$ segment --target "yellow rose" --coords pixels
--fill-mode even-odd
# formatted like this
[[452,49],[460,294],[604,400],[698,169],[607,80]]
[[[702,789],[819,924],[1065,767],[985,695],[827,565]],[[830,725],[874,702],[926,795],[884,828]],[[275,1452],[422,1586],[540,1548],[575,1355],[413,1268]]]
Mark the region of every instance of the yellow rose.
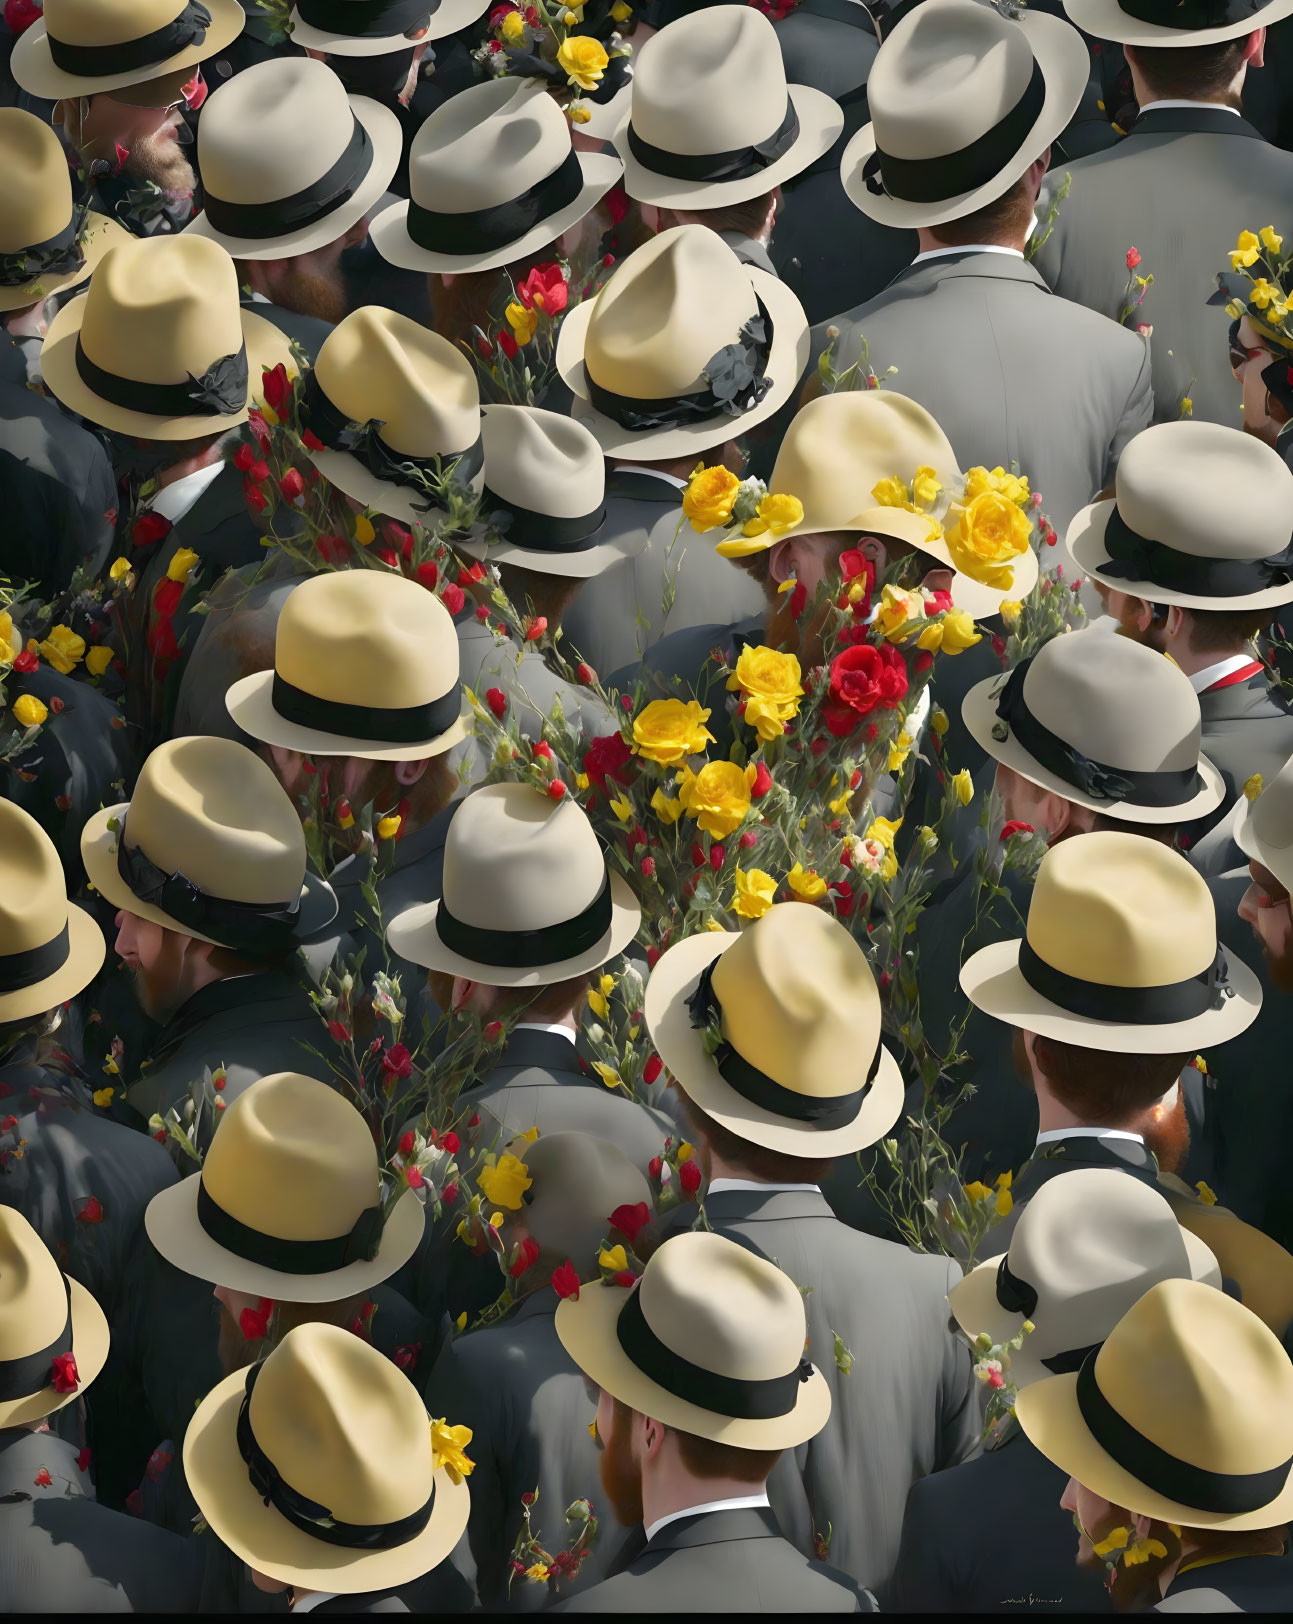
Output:
[[40,725],[47,719],[48,711],[44,704],[32,695],[22,694],[13,705],[12,712],[14,719],[22,728],[32,728]]
[[1030,525],[1025,515],[1006,495],[985,489],[962,510],[958,523],[946,534],[949,551],[954,566],[971,579],[1007,592],[1014,580],[1013,561],[1029,551]]
[[371,521],[365,514],[361,513],[355,516],[354,525],[354,537],[357,543],[362,546],[367,546],[375,539],[376,531]]
[[898,863],[894,847],[894,840],[902,820],[890,820],[877,816],[865,832],[864,843],[874,843],[881,855],[877,871],[880,879],[887,882],[897,874]]
[[65,625],[55,625],[39,645],[39,651],[55,670],[67,675],[83,657],[86,647],[85,640]]
[[957,798],[961,805],[968,806],[973,797],[973,785],[970,773],[967,769],[962,769],[953,778],[953,784]]
[[525,43],[525,27],[523,17],[517,11],[511,11],[504,17],[500,30],[500,37],[504,44],[516,46]]
[[1250,231],[1244,230],[1239,236],[1236,249],[1230,253],[1231,268],[1235,270],[1249,267],[1254,264],[1259,256],[1260,248],[1259,239]]
[[807,901],[815,901],[827,894],[827,885],[813,869],[805,871],[800,863],[796,862],[787,876],[787,884],[795,895]]
[[990,471],[980,465],[970,469],[966,476],[963,500],[967,506],[978,496],[989,491],[1005,496],[1009,500],[1022,508],[1031,499],[1028,478],[1010,473],[1000,466]]
[[443,1467],[452,1482],[458,1484],[473,1471],[474,1463],[465,1454],[466,1447],[471,1443],[473,1435],[471,1429],[465,1426],[448,1426],[444,1418],[430,1420],[433,1461],[433,1470]]
[[1282,246],[1283,237],[1275,232],[1272,226],[1268,226],[1261,229],[1259,236],[1261,245],[1273,253],[1278,254]]
[[110,567],[109,576],[112,581],[118,582],[131,573],[132,566],[128,558],[123,556],[116,559]]
[[912,499],[917,506],[928,509],[934,505],[943,489],[943,485],[932,468],[922,465],[916,471],[912,484]]
[[728,691],[740,691],[746,700],[745,720],[755,727],[761,740],[768,742],[782,735],[785,724],[796,716],[803,693],[801,666],[796,656],[762,646],[743,648],[727,686]]
[[615,1273],[626,1270],[628,1266],[626,1250],[623,1245],[618,1244],[610,1248],[602,1248],[598,1254],[598,1262],[600,1267]]
[[662,822],[668,825],[675,824],[682,815],[683,809],[681,800],[668,797],[660,787],[653,792],[650,804]]
[[114,657],[113,651],[110,647],[102,645],[91,646],[86,655],[85,662],[87,671],[94,677],[99,677],[106,671],[111,664]]
[[898,740],[890,742],[888,753],[888,769],[891,774],[899,771],[909,754],[914,742],[908,734],[904,732],[899,735]]
[[509,1152],[503,1154],[494,1166],[483,1166],[477,1175],[477,1183],[482,1193],[491,1204],[514,1211],[521,1207],[523,1192],[532,1185],[525,1163]]
[[910,494],[904,482],[894,476],[882,480],[873,487],[871,494],[874,501],[881,506],[909,507],[911,503]]
[[750,808],[750,791],[744,769],[729,761],[708,762],[697,775],[686,771],[679,792],[683,806],[688,815],[697,820],[700,829],[722,840],[741,825]]
[[1017,628],[1022,614],[1023,606],[1021,602],[1016,600],[1004,600],[1000,603],[998,611],[1007,630],[1012,632]]
[[755,517],[746,522],[742,531],[742,536],[755,537],[768,533],[774,538],[778,538],[792,530],[802,523],[804,514],[802,504],[797,497],[784,493],[769,493],[760,500]]
[[876,623],[889,642],[901,642],[904,628],[912,621],[924,619],[925,603],[919,593],[898,588],[889,583],[883,586],[881,602],[876,615]]
[[940,650],[949,655],[957,655],[981,640],[981,635],[976,631],[973,619],[966,611],[954,609],[945,613],[941,621],[933,623],[924,630],[918,640],[918,647],[930,651]]
[[512,302],[506,306],[504,314],[512,330],[517,344],[523,347],[531,341],[537,328],[539,316],[536,310],[527,308],[520,303]]
[[634,752],[664,766],[678,765],[686,756],[703,752],[707,743],[713,741],[713,736],[705,726],[711,711],[694,700],[685,701],[670,699],[651,701],[633,720]]
[[567,75],[569,82],[583,90],[588,91],[596,89],[609,62],[608,53],[598,41],[588,36],[569,36],[561,45],[557,53],[557,63]]
[[727,468],[720,466],[710,467],[698,466],[691,476],[684,493],[682,504],[683,511],[696,533],[704,533],[710,529],[727,525],[731,519],[732,508],[741,482]]
[[181,547],[173,554],[167,569],[167,577],[171,580],[183,584],[187,583],[193,569],[198,562],[199,556],[193,549]]
[[735,913],[742,918],[757,919],[767,912],[775,900],[777,885],[772,876],[761,870],[753,869],[747,872],[738,867],[735,874],[735,899],[733,905]]

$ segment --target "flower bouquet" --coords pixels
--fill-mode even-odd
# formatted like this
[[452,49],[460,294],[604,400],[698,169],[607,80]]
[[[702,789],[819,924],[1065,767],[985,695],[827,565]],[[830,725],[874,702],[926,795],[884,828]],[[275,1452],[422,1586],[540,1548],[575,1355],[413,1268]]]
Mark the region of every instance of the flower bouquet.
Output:
[[566,311],[600,291],[602,274],[613,266],[613,255],[595,257],[592,265],[578,271],[562,258],[534,266],[519,282],[508,276],[503,312],[489,332],[474,326],[471,345],[463,344],[476,365],[483,392],[495,402],[525,405],[542,405],[556,376],[555,355],[557,333]]
[[476,61],[494,76],[513,74],[535,78],[567,98],[561,106],[575,126],[592,119],[584,100],[592,94],[600,100],[624,85],[632,50],[616,29],[633,17],[633,10],[626,0],[591,0],[574,6],[537,0],[522,4],[507,0],[491,9],[488,20],[489,37],[472,53]]

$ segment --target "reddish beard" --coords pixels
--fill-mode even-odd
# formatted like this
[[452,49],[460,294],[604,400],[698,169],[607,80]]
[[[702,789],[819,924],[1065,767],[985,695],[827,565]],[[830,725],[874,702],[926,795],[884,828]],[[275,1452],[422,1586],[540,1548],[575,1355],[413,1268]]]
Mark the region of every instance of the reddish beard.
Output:
[[126,173],[154,183],[167,192],[190,193],[197,187],[195,173],[183,150],[171,133],[172,125],[160,131],[135,140],[123,167]]
[[300,314],[315,317],[336,326],[349,312],[350,304],[339,264],[334,264],[328,274],[324,275],[289,266],[275,290],[275,302]]
[[1184,1163],[1190,1144],[1190,1131],[1183,1090],[1178,1089],[1174,1104],[1167,1106],[1160,1103],[1148,1109],[1135,1130],[1142,1132],[1147,1147],[1155,1156],[1162,1172],[1176,1174]]
[[600,1463],[600,1474],[603,1488],[618,1522],[625,1527],[635,1527],[643,1521],[641,1472],[633,1458],[630,1435],[633,1412],[628,1406],[615,1402],[609,1439],[604,1440]]

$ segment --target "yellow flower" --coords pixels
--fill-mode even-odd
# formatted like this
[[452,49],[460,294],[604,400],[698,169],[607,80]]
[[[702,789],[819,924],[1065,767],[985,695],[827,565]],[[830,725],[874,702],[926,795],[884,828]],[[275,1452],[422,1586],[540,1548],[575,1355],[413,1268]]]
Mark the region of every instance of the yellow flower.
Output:
[[670,825],[677,822],[682,815],[683,809],[681,800],[668,797],[661,788],[657,788],[653,793],[650,805],[663,823]]
[[968,769],[962,769],[953,777],[953,784],[957,798],[962,806],[968,806],[973,797],[973,785],[971,776]]
[[876,817],[864,833],[863,842],[873,842],[882,855],[877,869],[878,877],[884,882],[891,880],[897,873],[898,863],[894,847],[894,840],[902,821]]
[[355,820],[348,802],[345,802],[338,816],[337,820],[340,828],[344,829],[348,829],[354,826]]
[[181,583],[187,583],[194,567],[198,563],[199,555],[192,549],[181,547],[173,554],[167,569],[167,576],[170,580]]
[[581,104],[571,104],[566,110],[568,117],[573,124],[582,124],[591,122],[592,114],[591,110]]
[[682,1140],[679,1145],[677,1152],[677,1159],[680,1165],[691,1159],[694,1152],[694,1146],[686,1140]]
[[1259,233],[1259,238],[1261,245],[1273,253],[1278,254],[1282,246],[1283,239],[1281,235],[1275,232],[1272,226],[1268,226],[1261,229]]
[[621,795],[620,797],[609,802],[610,809],[620,822],[626,823],[634,817],[634,809],[627,796]]
[[1165,1557],[1167,1553],[1163,1543],[1153,1538],[1139,1539],[1125,1550],[1124,1561],[1128,1567],[1147,1563],[1151,1557]]
[[[550,1569],[542,1563],[535,1563],[525,1570],[525,1577],[535,1581],[545,1582],[549,1577]],[[513,12],[510,16],[516,16]]]
[[1017,627],[1022,614],[1023,606],[1021,602],[1016,600],[1004,600],[1000,603],[998,611],[1007,630],[1013,632]]
[[523,1192],[532,1185],[525,1163],[509,1152],[502,1155],[495,1165],[482,1167],[477,1176],[477,1183],[483,1195],[492,1204],[514,1211],[521,1207]]
[[582,792],[588,790],[591,782],[590,778],[585,773],[578,773],[575,780],[577,789]]
[[519,1137],[527,1143],[533,1143],[540,1137],[540,1131],[537,1125],[536,1124]]
[[1093,1544],[1093,1552],[1098,1556],[1106,1556],[1125,1549],[1130,1537],[1130,1530],[1125,1527],[1118,1527],[1111,1530],[1104,1540]]
[[13,705],[12,711],[15,721],[25,729],[41,725],[47,719],[48,711],[44,704],[32,695],[23,693]]
[[131,573],[132,566],[129,559],[123,556],[115,559],[110,567],[109,574],[111,581],[118,582]]
[[963,500],[967,506],[978,496],[989,491],[1002,495],[1017,506],[1024,507],[1030,499],[1029,481],[1026,476],[1016,476],[999,466],[990,471],[982,466],[970,468],[966,476]]
[[936,708],[931,712],[930,723],[930,728],[936,735],[941,736],[946,734],[950,725],[948,715],[940,708]]
[[[850,808],[852,796],[851,791],[845,790],[840,796],[828,803],[830,811],[837,816],[841,816]],[[801,827],[805,826],[801,822]]]
[[981,640],[981,634],[976,631],[973,619],[965,610],[953,609],[946,612],[941,620],[930,624],[921,634],[917,641],[920,648],[929,651],[940,650],[950,656],[957,655]]
[[397,815],[391,815],[381,819],[377,825],[377,833],[380,839],[392,839],[399,831],[402,819]]
[[500,30],[500,36],[504,44],[513,45],[519,45],[525,42],[525,29],[524,20],[520,13],[515,11],[509,11],[503,20]]
[[702,753],[713,737],[705,725],[711,712],[694,700],[684,701],[672,698],[650,702],[633,720],[634,752],[662,766],[678,765],[688,755]]
[[567,75],[569,82],[586,91],[596,89],[609,62],[608,53],[598,41],[588,36],[570,36],[562,43],[557,53],[557,63]]
[[622,0],[616,0],[616,3],[612,6],[610,14],[613,20],[617,22],[623,22],[633,15],[632,8]]
[[760,500],[756,510],[756,516],[743,525],[742,536],[755,537],[768,533],[777,539],[795,528],[803,521],[804,511],[799,499],[789,493],[769,493]]
[[85,641],[68,627],[62,624],[53,626],[45,640],[38,645],[39,651],[55,670],[63,674],[69,674],[84,655],[86,647]]
[[964,1185],[964,1192],[971,1202],[977,1204],[991,1199],[992,1193],[988,1186],[977,1180]]
[[928,509],[934,505],[943,489],[941,482],[932,468],[923,465],[917,468],[912,484],[912,500],[919,507]]
[[1239,236],[1236,249],[1230,253],[1231,266],[1234,271],[1252,266],[1259,256],[1260,248],[1259,238],[1250,231],[1244,230]]
[[460,1331],[464,1330],[466,1326],[468,1317],[466,1311],[462,1311],[455,1321],[456,1328]]
[[1261,795],[1263,788],[1263,778],[1259,772],[1250,776],[1243,785],[1243,794],[1250,803]]
[[537,328],[539,318],[537,310],[527,308],[518,302],[511,302],[506,306],[504,314],[512,330],[517,344],[523,347],[531,341]]
[[628,1268],[627,1255],[623,1245],[618,1244],[609,1249],[602,1248],[598,1254],[598,1262],[600,1267],[617,1273]]
[[815,901],[827,893],[827,885],[814,870],[804,870],[801,864],[797,861],[787,876],[787,884],[796,895],[807,901]]
[[947,533],[947,543],[954,567],[972,579],[1007,592],[1014,580],[1013,562],[1029,549],[1030,527],[1027,517],[1006,495],[985,489],[962,510],[958,523]]
[[1201,1075],[1208,1075],[1208,1068],[1204,1055],[1198,1054],[1194,1057],[1193,1066]]
[[1218,1204],[1215,1192],[1209,1187],[1205,1181],[1199,1180],[1196,1185],[1200,1200],[1205,1204],[1210,1206]]
[[354,536],[357,543],[362,546],[368,546],[375,538],[375,529],[369,518],[364,514],[360,513],[355,516],[354,525]]
[[1266,309],[1273,297],[1278,297],[1279,290],[1262,277],[1255,280],[1249,296],[1252,303],[1260,309]]
[[909,491],[904,482],[896,477],[889,477],[878,482],[872,489],[872,498],[878,505],[908,508],[912,505]]
[[605,996],[598,989],[590,989],[587,995],[587,1001],[590,1008],[600,1021],[606,1019],[608,1011],[608,1004]]
[[111,648],[104,645],[95,645],[88,650],[85,659],[86,667],[91,676],[97,677],[102,675],[111,664],[114,656]]
[[761,645],[743,649],[727,685],[729,691],[740,691],[746,700],[745,720],[756,729],[761,740],[768,742],[781,736],[786,723],[796,717],[803,692],[801,666],[796,656]]
[[904,629],[911,621],[924,619],[925,603],[919,593],[905,590],[886,583],[883,588],[881,602],[876,614],[876,622],[886,639],[891,642],[901,641]]
[[1013,1197],[1011,1192],[1012,1174],[1007,1172],[1000,1175],[996,1182],[996,1214],[1001,1218],[1008,1216],[1013,1207]]
[[614,975],[607,973],[601,976],[599,980],[599,989],[603,995],[608,997],[615,988],[616,982]]
[[617,1088],[622,1086],[622,1080],[618,1073],[611,1067],[601,1062],[593,1062],[593,1069],[605,1086],[609,1089]]
[[720,840],[731,834],[743,821],[750,808],[750,790],[744,769],[730,761],[708,762],[697,775],[687,771],[679,788],[680,799],[687,814],[696,819],[701,829]]
[[102,1068],[105,1073],[113,1075],[119,1075],[119,1066],[117,1061],[110,1057]]
[[900,770],[912,748],[913,740],[907,733],[903,732],[899,736],[896,741],[890,741],[888,755],[888,771],[894,773]]
[[699,464],[692,474],[683,495],[682,508],[693,529],[699,533],[730,523],[732,507],[741,483],[735,475],[723,466],[707,467]]
[[755,868],[747,872],[738,867],[735,876],[735,893],[734,910],[738,916],[748,919],[757,919],[767,912],[775,900],[777,885],[775,879],[764,871]]
[[448,1426],[444,1419],[431,1419],[430,1423],[434,1470],[443,1467],[453,1484],[460,1484],[473,1470],[474,1464],[465,1454],[466,1447],[471,1443],[473,1435],[471,1429],[465,1426]]
[[109,1086],[93,1091],[93,1102],[95,1106],[105,1108],[110,1105],[115,1093],[115,1088]]

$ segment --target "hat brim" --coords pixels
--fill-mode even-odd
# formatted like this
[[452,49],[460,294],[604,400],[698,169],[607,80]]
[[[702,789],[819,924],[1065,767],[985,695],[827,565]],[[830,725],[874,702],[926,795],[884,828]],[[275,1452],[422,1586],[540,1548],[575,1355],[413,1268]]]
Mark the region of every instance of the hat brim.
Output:
[[69,1393],[62,1393],[49,1386],[32,1395],[0,1402],[0,1428],[20,1427],[55,1413],[81,1397],[103,1368],[108,1355],[110,1340],[108,1322],[96,1299],[77,1281],[68,1277],[72,1330],[72,1351],[75,1358],[78,1381],[77,1389]]
[[815,1366],[810,1379],[799,1384],[794,1408],[784,1415],[766,1419],[735,1418],[714,1412],[676,1396],[643,1374],[622,1349],[616,1333],[618,1317],[633,1288],[594,1284],[582,1287],[577,1298],[563,1300],[558,1306],[554,1325],[563,1346],[580,1370],[600,1387],[635,1410],[671,1427],[738,1448],[776,1450],[793,1448],[819,1434],[831,1414],[831,1393],[825,1378]]
[[1241,852],[1247,857],[1256,861],[1266,868],[1287,888],[1293,888],[1293,847],[1274,849],[1264,846],[1253,829],[1253,809],[1256,803],[1240,796],[1240,806],[1237,810],[1238,815],[1232,820],[1231,835]]
[[316,1303],[340,1301],[389,1279],[413,1255],[424,1234],[425,1210],[415,1191],[409,1189],[396,1201],[385,1222],[377,1255],[326,1273],[306,1274],[284,1272],[248,1261],[215,1242],[198,1221],[197,1203],[201,1174],[196,1173],[155,1194],[145,1211],[145,1227],[155,1249],[169,1262],[187,1274],[236,1291],[282,1301]]
[[333,55],[361,57],[387,55],[437,40],[458,32],[483,16],[488,7],[479,0],[443,0],[431,15],[427,32],[412,40],[402,33],[374,38],[362,38],[320,30],[304,22],[295,8],[290,12],[291,43]]
[[844,115],[838,104],[824,93],[806,85],[789,84],[786,91],[799,123],[799,132],[790,148],[775,162],[741,179],[689,181],[656,173],[643,165],[630,151],[627,120],[611,140],[624,166],[626,195],[642,204],[690,210],[725,207],[760,197],[807,169],[830,149],[844,129]]
[[263,743],[313,756],[346,756],[380,762],[418,761],[441,755],[463,740],[469,732],[467,721],[460,716],[446,732],[430,739],[408,743],[385,743],[328,733],[285,720],[274,707],[272,697],[274,671],[260,671],[240,679],[228,689],[224,700],[230,716],[243,732]]
[[466,1482],[454,1484],[442,1468],[434,1474],[435,1499],[427,1527],[413,1539],[393,1549],[366,1551],[329,1544],[294,1526],[254,1488],[237,1444],[237,1421],[249,1373],[244,1368],[220,1382],[197,1407],[183,1440],[184,1475],[202,1514],[217,1538],[252,1569],[295,1586],[346,1595],[403,1585],[434,1568],[451,1552],[465,1529],[471,1504]]
[[1039,1381],[1016,1395],[1015,1417],[1034,1446],[1053,1463],[1093,1493],[1134,1513],[1188,1528],[1263,1529],[1293,1520],[1293,1475],[1279,1495],[1265,1506],[1246,1513],[1205,1512],[1152,1491],[1117,1463],[1093,1438],[1081,1416],[1076,1395],[1077,1372]]
[[41,372],[46,388],[70,411],[100,426],[140,438],[171,441],[193,439],[224,432],[247,421],[250,407],[258,398],[263,371],[283,362],[292,376],[296,371],[287,337],[273,324],[243,309],[241,323],[248,364],[248,407],[227,415],[156,416],[119,407],[96,394],[82,379],[76,365],[76,347],[89,294],[85,293],[67,303],[51,322],[40,353]]
[[860,212],[879,223],[902,228],[932,226],[954,221],[1002,197],[1065,129],[1078,107],[1090,78],[1090,63],[1085,43],[1064,20],[1029,8],[1014,18],[1024,31],[1044,79],[1044,100],[1041,110],[1016,152],[990,181],[958,195],[930,202],[914,202],[871,191],[863,177],[864,166],[876,150],[877,140],[874,123],[868,123],[848,142],[841,161],[840,177],[847,198]]
[[[327,481],[367,509],[409,526],[425,526],[438,509],[421,506],[426,497],[413,488],[382,480],[354,455],[326,448],[316,451],[306,447],[305,454]],[[477,496],[483,488],[484,474],[483,466],[471,483],[471,488]],[[446,470],[463,451],[442,456],[442,465]]]
[[617,92],[605,102],[598,102],[586,97],[582,98],[580,104],[591,116],[587,122],[572,127],[582,135],[613,144],[625,125],[631,111],[633,70],[630,65],[625,81]]
[[56,67],[52,59],[45,20],[38,21],[20,35],[14,45],[10,66],[14,80],[31,95],[49,100],[103,93],[163,76],[189,66],[195,69],[231,44],[241,34],[247,17],[238,0],[203,0],[212,17],[202,41],[163,60],[125,72],[98,77],[73,74]]
[[40,981],[0,996],[0,1023],[32,1017],[56,1008],[82,991],[96,976],[106,957],[106,942],[97,922],[81,907],[69,901],[67,918],[68,940],[68,957],[58,969]]
[[641,909],[630,887],[618,874],[609,875],[613,917],[607,931],[594,947],[573,958],[538,966],[515,968],[479,963],[456,954],[443,945],[434,924],[440,907],[439,900],[417,905],[392,919],[385,934],[390,948],[402,958],[423,967],[497,987],[532,987],[589,973],[621,953],[634,939],[641,922]]
[[[226,948],[230,946],[175,919],[150,903],[142,901],[132,893],[119,873],[116,848],[117,834],[108,827],[111,820],[124,821],[131,803],[125,802],[99,811],[87,821],[81,835],[81,854],[89,885],[114,908],[123,909],[142,919],[183,935]],[[330,885],[307,872],[301,889],[298,918],[292,939],[303,940],[323,928],[337,916],[338,901]]]
[[990,757],[1046,791],[1089,810],[1128,824],[1158,826],[1198,818],[1220,806],[1226,795],[1225,782],[1218,768],[1200,752],[1197,771],[1205,786],[1187,801],[1167,806],[1146,806],[1125,801],[1098,800],[1037,763],[1011,730],[1004,741],[998,740],[992,731],[997,722],[996,695],[1006,679],[1002,674],[976,684],[962,700],[962,718],[971,736]]
[[1105,545],[1106,526],[1117,503],[1112,498],[1083,507],[1075,516],[1066,531],[1065,544],[1075,563],[1094,580],[1115,591],[1156,603],[1217,611],[1242,611],[1276,606],[1293,600],[1293,581],[1242,596],[1208,597],[1182,592],[1151,581],[1126,579],[1103,573],[1112,561]]
[[1064,8],[1072,23],[1096,39],[1141,47],[1178,48],[1202,46],[1240,38],[1293,14],[1293,0],[1273,0],[1254,14],[1240,21],[1216,27],[1193,30],[1147,23],[1126,13],[1114,0],[1064,0]]
[[368,173],[354,194],[334,210],[308,226],[273,237],[239,238],[217,230],[210,222],[205,210],[186,226],[183,234],[203,237],[222,246],[234,258],[255,261],[294,256],[328,246],[353,227],[383,198],[402,155],[402,130],[396,113],[369,98],[355,95],[347,97],[352,111],[371,139],[373,155]]
[[453,255],[426,250],[414,242],[407,231],[408,200],[401,201],[386,209],[370,224],[370,237],[382,258],[402,269],[427,272],[464,273],[489,270],[529,257],[557,239],[565,231],[579,222],[618,181],[623,170],[618,159],[609,155],[582,151],[575,153],[584,178],[578,194],[569,204],[508,244],[475,254]]
[[971,956],[962,967],[959,978],[961,988],[977,1009],[1016,1028],[1084,1048],[1144,1054],[1170,1054],[1178,1051],[1201,1050],[1237,1036],[1250,1026],[1260,1011],[1262,996],[1258,978],[1233,951],[1226,950],[1229,980],[1234,993],[1220,1005],[1186,1021],[1157,1024],[1132,1024],[1101,1021],[1072,1014],[1042,996],[1029,985],[1018,968],[1019,939],[991,943]]
[[794,1155],[827,1158],[850,1154],[872,1145],[887,1133],[902,1112],[905,1087],[897,1062],[888,1049],[881,1046],[879,1067],[852,1121],[837,1128],[819,1129],[752,1104],[723,1079],[703,1044],[701,1031],[692,1026],[686,1004],[702,971],[739,938],[740,933],[704,931],[673,946],[659,959],[648,981],[643,1008],[647,1027],[657,1053],[683,1093],[719,1124],[746,1141],[768,1149]]
[[[491,543],[484,537],[474,537],[452,543],[456,552],[493,564],[513,564],[536,574],[556,575],[575,580],[590,579],[638,555],[645,549],[650,534],[645,526],[624,531],[616,527],[607,541],[596,541],[577,550],[553,552],[537,552],[503,541]],[[598,534],[604,534],[614,525],[609,514]]]
[[585,338],[596,299],[587,299],[567,313],[558,331],[555,361],[560,374],[574,396],[570,414],[588,428],[607,456],[637,457],[647,449],[656,457],[670,458],[692,455],[735,438],[774,415],[796,390],[810,357],[810,331],[803,309],[794,293],[779,279],[755,267],[745,265],[752,287],[772,317],[773,338],[765,375],[771,384],[762,401],[748,412],[734,417],[721,411],[700,423],[633,432],[600,413],[589,403],[583,363]]
[[130,239],[130,233],[106,216],[90,210],[81,246],[83,264],[76,269],[52,276],[41,275],[22,285],[0,287],[0,312],[10,312],[44,300],[64,289],[79,285],[88,280],[108,250]]

